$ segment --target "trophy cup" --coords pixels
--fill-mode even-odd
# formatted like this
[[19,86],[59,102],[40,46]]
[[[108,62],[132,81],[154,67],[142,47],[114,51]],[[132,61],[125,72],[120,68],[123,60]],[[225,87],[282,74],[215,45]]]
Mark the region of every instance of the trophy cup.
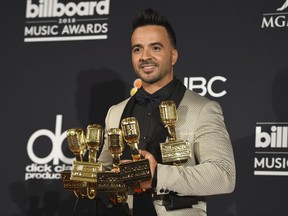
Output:
[[187,141],[181,140],[177,140],[175,126],[178,119],[175,101],[169,100],[167,101],[162,101],[159,106],[161,121],[163,124],[166,129],[167,127],[168,133],[168,142],[160,143],[161,154],[162,156],[162,160],[164,164],[171,164],[178,165],[182,163],[184,163],[190,158],[192,158],[191,148],[189,142]]
[[122,176],[122,180],[127,184],[131,183],[135,183],[148,180],[151,179],[151,173],[150,169],[149,160],[147,159],[142,159],[138,149],[140,133],[138,122],[136,118],[134,117],[130,117],[123,119],[121,122],[121,126],[123,134],[124,139],[130,147],[133,161],[131,162],[124,163],[120,164],[120,171]]
[[124,145],[122,135],[122,131],[118,128],[110,128],[107,132],[107,137],[108,147],[112,155],[113,159],[113,170],[115,171],[98,172],[97,175],[97,190],[103,192],[114,192],[118,194],[117,197],[117,201],[118,203],[122,203],[126,201],[125,197],[120,196],[121,192],[126,192],[127,188],[126,184],[121,180],[121,176],[119,171],[120,157],[121,156],[124,149]]

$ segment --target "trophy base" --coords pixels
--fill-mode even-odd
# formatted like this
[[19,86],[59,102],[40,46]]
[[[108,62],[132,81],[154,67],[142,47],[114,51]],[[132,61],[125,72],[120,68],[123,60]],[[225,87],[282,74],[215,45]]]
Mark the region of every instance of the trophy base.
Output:
[[116,172],[109,171],[105,172],[98,172],[97,175],[97,191],[102,192],[123,192],[127,191],[127,187],[125,183],[121,180],[121,176],[119,172],[118,173]]
[[102,164],[98,163],[85,162],[79,161],[74,161],[73,163],[73,167],[71,173],[71,180],[95,183],[97,178],[97,173],[102,171]]
[[124,163],[119,165],[120,169],[121,177],[123,182],[127,184],[135,182],[144,181],[151,179],[151,173],[149,161],[148,159],[141,159],[141,160]]
[[83,182],[69,179],[71,178],[71,171],[69,170],[65,170],[61,172],[61,177],[63,184],[65,192],[66,191],[79,191],[83,186]]
[[162,143],[160,143],[160,147],[162,156],[162,160],[164,164],[179,164],[187,162],[188,159],[192,158],[191,146],[190,145],[188,141],[179,140],[177,141],[173,141]]
[[64,190],[68,191],[72,191],[77,189],[81,187],[81,182],[77,181],[74,181],[70,180],[71,175],[71,171],[69,170],[65,170],[61,172],[61,178],[63,183],[64,189]]
[[95,199],[96,193],[96,183],[89,182],[85,182],[73,180],[69,179],[71,178],[71,171],[69,170],[65,170],[61,172],[61,176],[65,192],[66,191],[73,191],[76,197],[78,198],[82,198]]

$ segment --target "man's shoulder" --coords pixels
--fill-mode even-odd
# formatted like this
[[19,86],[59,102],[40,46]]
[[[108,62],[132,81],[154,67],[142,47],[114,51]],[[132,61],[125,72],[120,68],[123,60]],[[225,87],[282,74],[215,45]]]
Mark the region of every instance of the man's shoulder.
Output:
[[205,104],[212,101],[212,100],[204,96],[202,96],[195,92],[191,90],[187,89],[186,90],[182,101],[185,102],[189,103],[190,102],[197,103],[195,102],[200,103],[201,103]]
[[194,111],[198,109],[199,111],[203,109],[205,107],[211,109],[218,110],[222,110],[221,105],[216,101],[208,98],[204,96],[202,96],[195,92],[188,89],[187,89],[181,102],[180,101],[180,106],[184,106],[189,108],[190,109],[194,110]]
[[119,126],[120,119],[123,111],[126,105],[130,98],[128,98],[110,107],[107,113],[106,118],[106,125],[108,128],[117,127]]

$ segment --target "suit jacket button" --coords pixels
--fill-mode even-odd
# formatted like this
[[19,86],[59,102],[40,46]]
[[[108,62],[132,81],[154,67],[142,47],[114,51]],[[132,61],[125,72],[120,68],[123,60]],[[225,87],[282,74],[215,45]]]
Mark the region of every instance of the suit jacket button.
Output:
[[163,193],[164,191],[164,189],[160,189],[160,193]]
[[169,190],[167,189],[166,188],[165,193],[169,193]]

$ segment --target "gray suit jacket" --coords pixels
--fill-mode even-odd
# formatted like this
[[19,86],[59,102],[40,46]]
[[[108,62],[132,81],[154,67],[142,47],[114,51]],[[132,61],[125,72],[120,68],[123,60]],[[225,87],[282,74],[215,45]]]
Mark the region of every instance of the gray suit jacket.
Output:
[[[157,194],[164,194],[170,191],[177,192],[179,196],[202,196],[229,193],[234,190],[236,177],[233,151],[230,139],[225,125],[221,107],[218,103],[201,96],[187,89],[177,110],[178,114],[178,121],[176,125],[177,139],[188,140],[191,146],[193,158],[188,160],[188,162],[180,166],[174,166],[159,164],[157,166],[157,184],[156,188]],[[167,211],[160,201],[153,201],[158,216],[203,216],[207,215],[206,210],[206,202],[199,201],[193,208],[180,209],[180,210]],[[106,118],[106,129],[118,127],[122,113],[129,99],[111,107],[108,112]],[[99,158],[99,162],[103,163],[104,167],[111,170],[112,164],[112,157],[107,147],[107,142],[104,142],[103,150]]]

